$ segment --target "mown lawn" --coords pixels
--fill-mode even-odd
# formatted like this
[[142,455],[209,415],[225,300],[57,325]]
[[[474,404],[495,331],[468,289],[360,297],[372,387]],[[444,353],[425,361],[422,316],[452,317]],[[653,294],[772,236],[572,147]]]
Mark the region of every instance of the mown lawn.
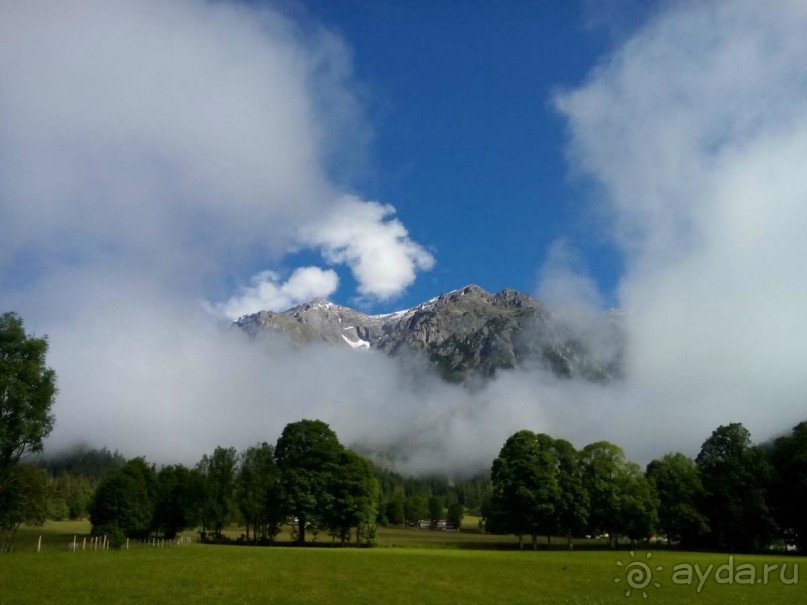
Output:
[[[515,551],[380,547],[371,549],[266,548],[191,544],[174,548],[134,548],[128,551],[88,552],[71,553],[54,547],[37,554],[30,547],[0,556],[0,604],[82,603],[139,604],[176,603],[331,603],[435,604],[450,603],[620,603],[645,601],[639,589],[626,598],[626,572],[617,563],[648,562],[665,569],[653,573],[661,588],[647,585],[648,603],[744,603],[787,604],[807,602],[807,582],[783,586],[776,572],[765,585],[716,584],[711,576],[697,592],[697,577],[692,585],[675,585],[672,581],[672,566],[682,563],[699,564],[702,569],[727,563],[727,555],[655,551],[649,561],[641,551],[632,560],[628,551]],[[795,563],[807,570],[807,559],[791,557],[744,557],[735,557],[733,566],[751,562],[761,571],[763,565],[787,563],[789,580]]]

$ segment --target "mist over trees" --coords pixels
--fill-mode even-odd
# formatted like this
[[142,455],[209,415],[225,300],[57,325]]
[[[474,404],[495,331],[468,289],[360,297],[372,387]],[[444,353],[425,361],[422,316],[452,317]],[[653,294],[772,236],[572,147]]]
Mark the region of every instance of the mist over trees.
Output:
[[753,445],[749,431],[739,422],[718,427],[704,442],[695,460],[676,452],[652,461],[644,471],[628,459],[618,445],[602,440],[577,449],[567,441],[527,430],[518,431],[505,441],[488,474],[453,482],[444,477],[405,477],[375,466],[366,458],[344,446],[326,422],[305,419],[287,425],[274,446],[264,442],[239,453],[233,448],[218,447],[191,469],[179,464],[158,468],[143,457],[126,461],[117,451],[78,448],[35,464],[22,464],[23,457],[42,451],[42,442],[54,425],[51,409],[56,392],[55,373],[45,365],[47,339],[26,335],[21,318],[11,312],[0,316],[0,524],[3,550],[9,547],[20,524],[38,525],[50,520],[90,518],[94,534],[105,534],[118,546],[127,538],[174,537],[184,530],[200,528],[203,539],[227,541],[223,531],[235,521],[245,526],[244,542],[271,544],[283,525],[291,524],[298,545],[325,532],[333,541],[372,544],[378,524],[459,528],[466,512],[481,516],[487,532],[516,534],[522,549],[527,536],[536,549],[538,536],[564,536],[571,549],[574,537],[605,535],[613,548],[626,538],[632,543],[660,538],[680,547],[736,552],[760,551],[776,543],[807,549],[807,421],[767,445]]
[[66,475],[79,476],[97,482],[108,472],[122,467],[126,462],[126,458],[117,450],[111,451],[105,447],[99,448],[91,448],[86,445],[80,444],[74,447],[43,458],[37,463],[53,477],[60,477]]

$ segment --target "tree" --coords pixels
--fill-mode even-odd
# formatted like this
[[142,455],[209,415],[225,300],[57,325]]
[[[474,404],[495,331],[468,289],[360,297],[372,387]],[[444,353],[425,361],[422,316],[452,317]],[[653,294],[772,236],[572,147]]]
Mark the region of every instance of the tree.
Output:
[[405,521],[405,494],[403,489],[401,486],[397,486],[393,492],[385,507],[385,512],[387,520],[390,524],[397,525],[402,525]]
[[447,515],[447,521],[455,530],[460,530],[464,514],[463,506],[458,502],[454,502],[448,506]]
[[786,538],[793,538],[802,552],[807,552],[807,517],[804,513],[807,509],[807,422],[802,422],[793,429],[791,434],[775,440],[771,454],[771,459],[776,475],[773,483],[772,498],[775,515],[779,524],[786,531]]
[[93,482],[85,476],[79,476],[65,473],[54,478],[51,484],[51,506],[54,512],[49,514],[50,518],[58,519],[55,511],[60,512],[62,516],[73,520],[84,519],[88,513],[88,507],[95,490]]
[[692,547],[697,546],[708,531],[706,519],[699,510],[703,497],[703,488],[698,467],[692,459],[680,453],[672,453],[651,462],[647,468],[647,476],[657,495],[659,503],[658,512],[658,525],[660,530],[667,538],[668,542],[679,542],[686,546]]
[[126,463],[121,469],[111,472],[99,483],[89,508],[89,513],[94,535],[102,535],[106,534],[136,538],[145,538],[152,532],[157,489],[156,472],[143,458],[136,458]]
[[237,462],[237,451],[233,448],[225,448],[218,446],[211,456],[204,455],[197,468],[204,478],[204,501],[202,511],[203,529],[212,528],[216,537],[220,539],[224,526],[231,521],[234,509],[235,469]]
[[332,497],[328,489],[333,483],[333,479],[338,472],[344,448],[339,442],[337,436],[326,423],[318,420],[303,420],[286,425],[278,441],[275,450],[275,458],[281,474],[281,484],[286,510],[297,518],[297,540],[300,545],[305,543],[306,527],[310,524],[315,528],[322,524],[332,504]]
[[99,449],[91,448],[82,444],[48,458],[42,463],[51,476],[58,477],[66,473],[87,478],[94,481],[102,479],[108,471],[121,468],[126,462],[125,457],[117,451],[111,452],[105,447]]
[[201,519],[204,499],[204,479],[198,469],[189,469],[182,465],[170,465],[162,468],[157,474],[156,480],[157,486],[153,522],[154,529],[160,532],[167,539],[175,538],[179,532],[198,525]]
[[279,471],[274,458],[274,447],[266,443],[249,448],[241,457],[241,466],[236,481],[236,501],[246,526],[246,537],[248,541],[250,525],[253,529],[253,539],[256,543],[260,539],[273,541],[286,517],[283,505]]
[[21,318],[13,313],[5,313],[0,316],[0,494],[8,488],[11,469],[28,453],[41,452],[43,439],[51,432],[54,422],[51,408],[57,391],[55,372],[44,364],[49,344],[46,337],[38,338],[26,335]]
[[558,464],[558,477],[559,497],[556,504],[556,527],[566,535],[569,549],[573,548],[572,535],[581,534],[588,520],[590,501],[588,492],[583,482],[580,454],[569,441],[561,439],[556,439],[553,444]]
[[760,448],[752,446],[750,434],[739,422],[718,427],[704,443],[696,460],[704,490],[703,511],[711,531],[709,538],[711,546],[720,550],[739,551],[759,550],[768,544],[774,533],[775,527],[767,503],[767,489],[772,477],[772,471]]
[[47,517],[49,496],[48,477],[44,471],[33,466],[27,465],[15,465],[8,474],[8,487],[0,496],[0,552],[11,550],[16,532],[22,523],[33,525],[43,525]]
[[555,509],[559,496],[557,461],[552,438],[546,435],[524,430],[516,433],[507,440],[492,465],[491,477],[493,484],[492,507],[509,532],[519,536],[519,547],[523,549],[523,535],[530,535],[535,549],[538,534],[549,535],[554,528]]
[[331,505],[326,514],[326,521],[333,534],[339,538],[341,544],[345,544],[349,537],[351,528],[356,528],[356,540],[358,545],[363,532],[369,543],[374,537],[374,526],[378,511],[380,488],[371,464],[367,459],[349,450],[344,450],[341,455],[338,472],[333,477],[329,490],[331,497]]
[[441,498],[433,495],[429,498],[427,506],[431,529],[436,529],[439,520],[443,519],[443,502]]
[[582,478],[590,497],[589,528],[596,533],[608,533],[610,547],[616,548],[620,534],[627,534],[632,540],[648,538],[655,521],[656,513],[656,501],[647,481],[637,465],[627,461],[621,448],[605,440],[587,445],[581,452]]
[[620,505],[620,512],[622,519],[621,532],[629,538],[631,542],[650,539],[657,522],[658,499],[650,483],[637,464],[629,462],[619,477]]
[[428,508],[426,498],[421,494],[413,494],[406,497],[404,504],[405,518],[406,522],[410,524],[414,524],[428,516]]

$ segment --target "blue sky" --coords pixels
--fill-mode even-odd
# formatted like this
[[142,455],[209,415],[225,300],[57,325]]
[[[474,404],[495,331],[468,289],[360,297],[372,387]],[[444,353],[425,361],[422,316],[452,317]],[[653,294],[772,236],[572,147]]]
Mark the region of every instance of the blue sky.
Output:
[[[370,306],[379,309],[411,305],[445,291],[474,282],[493,292],[506,287],[534,293],[548,248],[557,238],[564,237],[579,251],[609,303],[620,272],[619,254],[593,223],[599,223],[588,209],[584,183],[570,177],[565,152],[568,136],[565,121],[551,104],[554,92],[579,84],[614,43],[608,23],[592,24],[589,12],[581,2],[458,3],[454,2],[313,2],[306,5],[308,14],[341,34],[351,49],[356,78],[363,86],[375,135],[366,170],[349,181],[364,196],[392,204],[414,239],[433,250],[437,263],[431,271],[422,274],[400,299]],[[342,286],[334,298],[349,305],[353,296],[349,272],[341,271]]]

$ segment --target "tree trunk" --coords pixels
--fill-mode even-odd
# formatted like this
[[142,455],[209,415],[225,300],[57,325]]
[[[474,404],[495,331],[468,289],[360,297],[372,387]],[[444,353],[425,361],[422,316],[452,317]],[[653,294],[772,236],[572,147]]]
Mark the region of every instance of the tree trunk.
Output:
[[531,539],[532,537],[532,550],[537,550],[537,534],[532,534]]
[[522,550],[523,550],[524,545],[523,542],[523,534],[519,534],[518,536],[519,540],[519,549]]
[[305,544],[305,527],[306,523],[304,517],[298,517],[298,544]]
[[572,534],[570,529],[567,529],[568,549],[573,551],[574,547],[572,539]]
[[548,550],[551,549],[551,536],[549,533],[547,536],[547,548]]

